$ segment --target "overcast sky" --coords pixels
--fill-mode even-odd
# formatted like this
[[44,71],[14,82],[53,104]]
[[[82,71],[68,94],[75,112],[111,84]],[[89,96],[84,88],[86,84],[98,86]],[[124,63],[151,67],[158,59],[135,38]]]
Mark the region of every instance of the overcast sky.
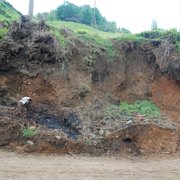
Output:
[[[167,29],[174,28],[180,29],[180,0],[97,0],[96,6],[100,10],[101,14],[107,18],[107,20],[116,22],[118,26],[126,28],[135,33],[138,32],[151,29],[151,24],[153,19],[157,20],[159,28]],[[62,0],[35,0],[35,6],[34,8],[35,14],[39,12],[48,12],[53,9],[55,9],[64,2]],[[18,10],[23,14],[27,14],[28,10],[28,4],[29,0],[6,0],[14,6]],[[68,1],[77,5],[90,4],[93,8],[94,0],[68,0]]]

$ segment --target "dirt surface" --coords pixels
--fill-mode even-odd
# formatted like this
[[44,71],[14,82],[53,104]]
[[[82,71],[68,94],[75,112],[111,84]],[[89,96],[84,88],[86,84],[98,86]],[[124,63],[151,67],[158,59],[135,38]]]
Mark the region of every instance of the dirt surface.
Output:
[[27,180],[31,179],[36,180],[45,179],[49,180],[60,179],[112,179],[124,179],[122,180],[131,179],[144,179],[148,180],[152,179],[165,180],[174,180],[179,179],[180,175],[180,158],[179,154],[174,155],[172,156],[168,155],[164,155],[151,157],[131,157],[127,158],[119,157],[97,157],[75,156],[69,156],[45,155],[30,155],[18,154],[0,151],[0,157],[1,161],[0,168],[0,175],[1,179],[8,180]]

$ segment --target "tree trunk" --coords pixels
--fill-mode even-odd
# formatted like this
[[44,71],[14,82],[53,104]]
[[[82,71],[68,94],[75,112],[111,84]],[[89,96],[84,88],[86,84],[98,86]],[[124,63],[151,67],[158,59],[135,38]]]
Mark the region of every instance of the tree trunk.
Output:
[[28,14],[32,20],[33,16],[34,4],[34,0],[29,0],[29,10]]
[[95,29],[97,29],[96,16],[95,7],[96,9],[96,0],[94,2],[94,7],[93,20],[93,25]]

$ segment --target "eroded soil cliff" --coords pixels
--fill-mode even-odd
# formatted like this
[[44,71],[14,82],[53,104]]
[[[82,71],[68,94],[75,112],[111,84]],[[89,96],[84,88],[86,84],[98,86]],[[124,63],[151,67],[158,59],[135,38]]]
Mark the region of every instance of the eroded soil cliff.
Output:
[[[174,45],[167,41],[148,41],[136,42],[112,40],[112,48],[115,53],[113,56],[108,53],[106,48],[100,47],[96,47],[92,42],[84,40],[76,35],[68,29],[60,29],[61,34],[66,43],[59,41],[53,34],[52,29],[42,22],[38,24],[30,22],[26,17],[19,23],[14,23],[11,28],[7,36],[0,44],[0,145],[14,149],[29,152],[50,152],[65,153],[69,152],[78,153],[83,152],[88,153],[99,154],[112,152],[119,153],[123,152],[136,154],[152,152],[175,152],[180,151],[180,61]],[[161,109],[162,119],[152,118],[142,118],[124,119],[120,117],[113,119],[105,120],[104,113],[104,109],[109,106],[118,104],[124,101],[133,102],[144,99],[153,101]],[[24,96],[29,96],[33,99],[30,109],[25,114],[19,111],[17,104],[18,100]],[[23,127],[37,128],[39,133],[32,137],[22,137],[22,129]]]

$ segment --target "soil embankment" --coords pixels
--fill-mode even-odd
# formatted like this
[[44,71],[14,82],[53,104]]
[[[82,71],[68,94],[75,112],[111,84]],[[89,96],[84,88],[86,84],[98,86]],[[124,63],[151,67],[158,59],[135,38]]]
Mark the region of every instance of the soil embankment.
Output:
[[[130,153],[134,154],[168,152],[174,153],[180,150],[180,62],[174,45],[169,42],[157,41],[134,42],[113,40],[112,45],[115,55],[110,54],[102,47],[96,47],[92,42],[86,41],[80,38],[72,32],[66,29],[59,30],[62,36],[60,41],[57,40],[48,26],[42,22],[38,24],[30,22],[25,16],[20,23],[14,23],[11,28],[6,38],[0,44],[0,125],[0,133],[2,138],[0,138],[0,146],[26,152],[84,153],[85,152],[95,154],[109,153],[109,151],[115,153]],[[105,106],[116,105],[123,101],[133,102],[144,99],[151,100],[160,107],[163,119],[140,119],[136,118],[132,119],[132,124],[128,124],[123,118],[116,119],[105,120],[104,113]],[[30,108],[25,117],[18,112],[17,105],[18,99],[24,96],[30,96],[33,100]],[[27,127],[38,128],[39,134],[33,137],[22,137],[22,128]],[[67,41],[65,46],[61,41]]]

